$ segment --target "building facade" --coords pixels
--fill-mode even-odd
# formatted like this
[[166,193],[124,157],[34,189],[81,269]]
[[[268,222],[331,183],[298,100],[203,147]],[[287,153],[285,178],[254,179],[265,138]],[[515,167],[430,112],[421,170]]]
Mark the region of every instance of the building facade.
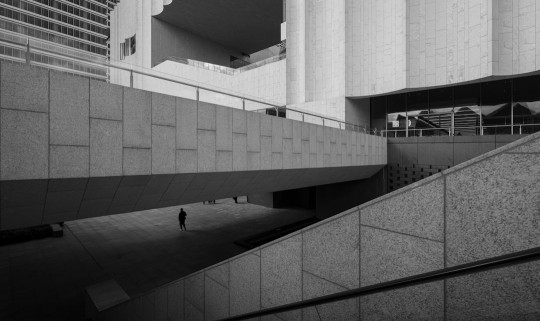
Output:
[[[9,60],[24,61],[28,59],[37,65],[42,65],[78,74],[89,75],[93,77],[107,79],[108,75],[108,69],[89,62],[107,62],[110,54],[110,14],[118,2],[117,0],[7,0],[0,3],[0,57]],[[27,57],[28,49],[32,53]]]

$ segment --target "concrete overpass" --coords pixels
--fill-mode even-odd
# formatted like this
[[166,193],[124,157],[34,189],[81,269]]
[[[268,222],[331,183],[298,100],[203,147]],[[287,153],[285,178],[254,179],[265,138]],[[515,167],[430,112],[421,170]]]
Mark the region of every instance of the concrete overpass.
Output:
[[0,62],[1,87],[0,92],[0,226],[2,230],[171,206],[219,198],[292,189],[369,178],[386,164],[386,140],[380,137],[281,118],[119,86],[35,67],[7,62]]

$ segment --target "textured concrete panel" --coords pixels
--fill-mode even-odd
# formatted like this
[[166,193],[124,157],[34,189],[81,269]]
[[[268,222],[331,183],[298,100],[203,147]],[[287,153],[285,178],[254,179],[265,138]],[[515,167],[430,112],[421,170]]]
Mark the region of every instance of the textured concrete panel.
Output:
[[446,205],[447,255],[449,266],[470,262],[535,247],[540,246],[540,217],[539,213],[540,205],[540,185],[538,181],[540,174],[540,168],[538,164],[538,154],[502,154],[484,160],[481,162],[457,171],[449,173],[447,177]]
[[232,117],[232,109],[220,106],[216,106],[216,149],[219,151],[232,151],[232,140],[233,132],[232,128],[233,124]]
[[176,150],[176,173],[193,173],[197,172],[198,161],[197,160],[197,150]]
[[90,117],[95,118],[114,120],[122,120],[123,114],[123,87],[102,81],[92,80],[91,78],[90,83]]
[[265,115],[260,115],[260,130],[261,136],[272,136],[272,119],[274,118],[273,116]]
[[47,195],[46,203],[44,208],[42,224],[47,224],[68,221],[76,219],[84,193],[84,188],[86,184],[86,179],[82,179],[83,183],[84,183],[82,187],[78,187],[78,189],[65,191],[49,191]]
[[444,321],[444,286],[442,281],[434,283],[430,283],[422,285],[366,296],[360,298],[360,320],[423,320],[428,321],[435,320]]
[[483,154],[495,149],[495,142],[494,140],[491,142],[486,142],[464,143],[454,143],[454,165],[456,165]]
[[531,262],[456,278],[448,279],[447,284],[447,320],[536,320],[540,318],[540,306],[538,299],[540,292],[540,262]]
[[418,164],[441,165],[449,165],[453,164],[453,143],[419,143],[418,146]]
[[260,154],[259,152],[247,152],[247,170],[259,170],[261,169]]
[[272,167],[272,138],[270,137],[262,136],[260,137],[261,141],[261,151],[260,155],[261,169],[271,169]]
[[233,171],[233,152],[229,151],[218,151],[220,150],[216,151],[216,171],[221,172]]
[[236,109],[232,109],[233,119],[233,132],[236,133],[247,134],[247,112],[240,110]]
[[89,177],[89,147],[69,146],[64,146],[50,145],[50,171],[49,178],[64,178]]
[[57,72],[50,72],[50,144],[88,146],[89,144],[89,79],[77,76],[69,75]]
[[48,178],[48,162],[49,164],[48,150],[49,118],[47,114],[21,111],[7,110],[0,110],[0,179],[5,180],[28,179],[41,179]]
[[363,226],[361,226],[361,245],[360,264],[361,286],[366,286],[405,277],[440,269],[444,267],[443,256],[443,243],[406,235]]
[[272,152],[282,152],[283,136],[283,119],[278,117],[273,117],[272,120]]
[[272,163],[271,168],[275,170],[276,169],[283,169],[283,153],[279,152],[280,153],[272,153]]
[[507,152],[512,153],[540,153],[540,139],[536,139],[529,142],[520,146],[509,151]]
[[[287,138],[292,139],[293,137],[293,121],[290,119],[283,119],[283,138]],[[296,120],[295,123],[297,122]]]
[[260,282],[261,272],[261,260],[259,256],[254,254],[248,254],[230,262],[230,314],[231,316],[259,310],[260,308],[261,286]]
[[189,301],[186,301],[184,305],[185,313],[185,320],[196,321],[203,321],[204,319],[204,313],[191,304]]
[[172,284],[167,287],[167,300],[168,298],[167,304],[168,308],[167,310],[169,320],[173,320],[184,321],[184,281],[180,280]]
[[152,174],[160,174],[175,173],[176,160],[175,139],[175,127],[152,125]]
[[23,64],[12,63],[5,61],[1,61],[1,82],[0,91],[1,95],[0,104],[0,108],[45,112],[49,112],[49,71],[46,69],[28,66]]
[[152,93],[152,124],[157,125],[176,126],[176,98],[172,96],[156,93]]
[[211,279],[207,278],[205,284],[205,320],[216,320],[224,318],[229,316],[229,308],[228,304],[229,300],[229,293],[227,288],[225,288],[216,282]]
[[216,130],[216,105],[208,103],[199,101],[198,104],[198,112],[197,117],[198,115],[197,128],[199,129],[212,130]]
[[366,225],[431,239],[441,241],[444,239],[443,232],[444,208],[444,182],[442,177],[425,185],[421,185],[413,189],[409,189],[405,192],[392,197],[387,198],[377,203],[361,209],[361,224]]
[[210,172],[215,171],[216,167],[216,135],[215,131],[202,130],[198,130],[197,138],[198,140],[198,147],[197,154],[198,168],[197,166],[199,172]]
[[247,169],[247,134],[241,134],[233,133],[233,171],[242,171]]
[[[306,320],[321,320],[319,321],[330,320],[357,321],[359,317],[359,310],[358,299],[354,298],[353,299],[345,300],[303,309],[303,319]],[[332,294],[347,290],[347,288],[342,287],[322,278],[303,272],[303,298],[304,300]]]
[[90,176],[122,176],[122,122],[109,120],[97,119],[90,119]]
[[176,129],[177,127],[176,139],[177,149],[197,149],[197,105],[196,101],[183,98],[176,98]]
[[193,306],[200,311],[204,311],[204,271],[191,276],[184,279],[185,289],[185,301],[189,303]]
[[342,287],[350,289],[357,288],[359,284],[359,218],[358,211],[354,211],[350,214],[342,217],[304,232],[303,239],[303,249],[302,253],[303,261],[303,270],[339,285]]
[[302,242],[301,235],[297,235],[261,249],[261,304],[263,308],[272,307],[288,303],[296,302],[302,300],[302,295],[301,291],[302,285],[302,273],[301,269],[302,261]]
[[167,321],[168,311],[167,289],[165,288],[160,288],[155,290],[154,306],[155,316],[154,314],[155,321]]
[[123,148],[123,175],[150,175],[152,167],[152,153],[150,149]]
[[292,139],[286,138],[288,139],[283,139],[283,169],[291,169],[293,164],[292,163]]
[[294,122],[293,123],[293,153],[300,153],[302,152],[301,148],[302,140],[302,127],[303,123],[296,121]]
[[261,147],[260,146],[260,134],[261,130],[260,125],[261,122],[259,113],[249,112],[247,114],[247,148],[248,152],[259,152]]
[[123,107],[124,133],[124,140],[123,138],[124,147],[151,148],[151,118],[152,114],[151,107],[151,93],[140,90],[128,88],[124,88],[124,103]]
[[45,203],[48,183],[46,180],[15,180],[13,181],[0,181],[0,191],[1,199],[0,218],[1,228],[4,229],[16,228],[26,226],[33,226],[41,224],[42,212]]

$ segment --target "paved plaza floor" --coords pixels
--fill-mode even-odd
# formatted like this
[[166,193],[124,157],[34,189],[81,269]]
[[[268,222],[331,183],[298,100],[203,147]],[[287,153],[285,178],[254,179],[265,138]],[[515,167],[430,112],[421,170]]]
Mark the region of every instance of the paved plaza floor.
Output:
[[64,225],[64,236],[60,238],[49,238],[8,245],[0,246],[0,320],[83,320],[84,287],[113,277],[131,297],[241,253],[246,250],[234,244],[235,240],[313,216],[313,212],[303,210],[271,209],[247,203],[245,197],[240,197],[238,205],[231,199],[217,200],[215,205],[198,203],[182,206],[188,215],[186,222],[187,231],[180,231],[177,216],[181,206],[68,222]]

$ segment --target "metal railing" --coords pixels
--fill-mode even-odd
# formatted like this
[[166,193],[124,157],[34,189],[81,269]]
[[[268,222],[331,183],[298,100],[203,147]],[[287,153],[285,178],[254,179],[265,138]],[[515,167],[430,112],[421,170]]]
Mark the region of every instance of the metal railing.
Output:
[[359,297],[385,292],[389,291],[443,280],[471,274],[524,263],[540,259],[540,247],[531,249],[465,264],[408,277],[373,285],[345,291],[302,301],[265,309],[222,319],[217,321],[230,321],[243,320],[310,307],[323,304]]
[[282,60],[286,58],[286,54],[280,54],[272,57],[252,63],[246,65],[238,68],[232,68],[215,64],[184,58],[172,56],[163,59],[160,63],[171,61],[183,64],[192,66],[198,68],[216,72],[228,75],[234,75],[250,70],[275,62]]
[[[247,111],[264,112],[267,114],[277,116],[289,115],[291,119],[339,129],[360,132],[367,134],[382,136],[383,131],[373,130],[366,126],[346,122],[339,119],[291,108],[271,102],[249,97],[245,95],[230,92],[184,81],[172,78],[173,75],[166,74],[158,75],[153,70],[143,71],[145,69],[132,65],[124,66],[81,58],[60,53],[30,45],[30,40],[28,37],[26,45],[4,39],[0,39],[0,46],[7,45],[20,51],[22,57],[9,56],[0,54],[0,59],[7,59],[47,68],[108,81],[111,68],[129,73],[129,87],[134,88],[134,75],[136,74],[141,76],[148,77],[190,87],[196,89],[196,100],[200,101],[200,91],[202,90],[234,98],[240,99],[242,105],[242,109],[246,111],[246,102],[251,102],[268,107]],[[106,75],[97,74],[70,68],[70,65],[64,66],[52,65],[33,60],[38,55],[45,55],[65,60],[74,64],[80,64],[90,68],[94,68],[108,71]],[[32,38],[32,42],[37,41]]]
[[385,137],[408,137],[439,136],[461,136],[474,135],[478,136],[487,135],[501,134],[518,135],[529,134],[540,131],[540,124],[531,123],[531,124],[496,125],[473,126],[463,127],[452,127],[430,128],[414,128],[390,130],[382,130],[382,135]]

